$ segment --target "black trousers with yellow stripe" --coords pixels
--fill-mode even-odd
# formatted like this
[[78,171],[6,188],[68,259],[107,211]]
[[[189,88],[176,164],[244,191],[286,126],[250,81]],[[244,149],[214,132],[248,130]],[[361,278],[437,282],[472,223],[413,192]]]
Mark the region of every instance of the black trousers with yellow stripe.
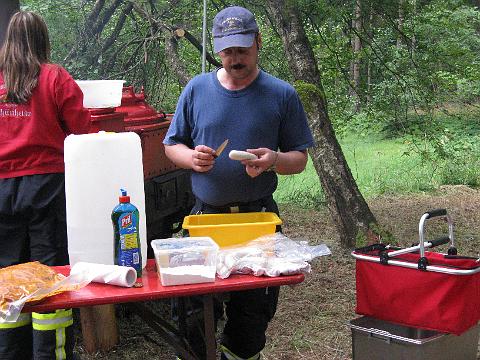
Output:
[[31,315],[29,314],[23,313],[15,323],[0,323],[0,360],[19,359],[32,359],[32,344],[33,338],[32,338]]
[[72,309],[66,310],[58,310],[53,313],[32,313],[33,343],[33,352],[35,360],[59,359],[65,359],[70,360],[73,356],[74,339],[73,328],[73,320]]
[[73,358],[74,337],[72,324],[73,322],[72,309],[67,310],[58,310],[52,313],[31,313],[33,314],[22,313],[16,322],[0,323],[0,360],[19,360],[28,359],[43,360],[64,359],[68,360]]
[[[4,179],[0,179],[0,250],[0,268],[29,261],[39,261],[44,264],[52,266],[68,264],[68,258],[65,205],[64,174],[43,174]],[[72,322],[73,318],[71,309],[45,314],[21,314],[18,320],[12,323],[0,322],[0,360],[36,359],[35,360],[72,359],[74,342]]]

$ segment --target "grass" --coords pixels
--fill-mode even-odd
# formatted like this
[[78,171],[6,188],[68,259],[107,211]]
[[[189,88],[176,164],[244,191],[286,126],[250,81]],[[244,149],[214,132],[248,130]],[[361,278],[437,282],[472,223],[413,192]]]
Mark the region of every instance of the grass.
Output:
[[367,198],[385,194],[403,193],[410,192],[418,192],[432,189],[434,185],[434,173],[432,167],[422,163],[422,160],[418,154],[408,152],[409,146],[404,141],[379,139],[375,137],[361,138],[363,139],[348,138],[341,142],[341,146],[350,168],[359,188],[363,195]]
[[[471,166],[448,161],[436,167],[431,163],[425,162],[418,153],[409,151],[410,147],[406,141],[401,139],[383,139],[378,136],[372,135],[365,137],[350,136],[339,141],[347,162],[361,192],[365,198],[371,198],[387,194],[401,194],[425,192],[429,192],[444,184],[452,184],[465,183],[472,186],[468,179],[462,180],[467,176],[479,179],[478,168],[478,161],[473,160]],[[279,185],[275,195],[276,200],[281,203],[293,203],[308,207],[315,207],[324,203],[324,197],[318,177],[310,159],[305,170],[302,174],[279,177]],[[456,178],[451,178],[453,173]]]
[[[480,105],[468,106],[456,104],[446,104],[444,108],[438,110],[433,121],[420,114],[411,114],[406,132],[417,137],[410,137],[416,144],[409,141],[400,133],[389,133],[388,137],[377,134],[362,135],[354,129],[349,130],[348,135],[339,141],[353,176],[363,196],[368,199],[384,195],[421,193],[430,192],[444,185],[466,185],[472,187],[480,187]],[[280,203],[289,203],[312,208],[317,208],[325,203],[325,199],[318,176],[310,159],[305,170],[302,174],[287,176],[280,176],[275,198]],[[432,136],[428,145],[424,144],[425,135]]]

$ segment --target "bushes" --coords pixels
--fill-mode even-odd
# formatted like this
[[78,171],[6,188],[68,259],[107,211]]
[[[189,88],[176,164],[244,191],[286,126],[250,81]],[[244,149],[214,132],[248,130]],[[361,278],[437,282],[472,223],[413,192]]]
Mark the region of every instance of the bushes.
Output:
[[450,139],[447,138],[443,143],[442,152],[444,162],[440,172],[440,176],[442,184],[449,185],[467,185],[473,187],[480,187],[480,136],[459,137]]

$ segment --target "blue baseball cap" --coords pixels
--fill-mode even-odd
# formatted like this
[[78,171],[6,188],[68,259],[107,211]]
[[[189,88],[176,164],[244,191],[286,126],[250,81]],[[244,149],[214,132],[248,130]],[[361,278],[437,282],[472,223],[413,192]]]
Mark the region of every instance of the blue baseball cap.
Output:
[[213,23],[213,29],[214,51],[217,53],[227,48],[234,47],[251,47],[254,41],[256,35],[259,31],[254,15],[248,10],[242,7],[236,6],[231,6],[220,11],[215,17]]

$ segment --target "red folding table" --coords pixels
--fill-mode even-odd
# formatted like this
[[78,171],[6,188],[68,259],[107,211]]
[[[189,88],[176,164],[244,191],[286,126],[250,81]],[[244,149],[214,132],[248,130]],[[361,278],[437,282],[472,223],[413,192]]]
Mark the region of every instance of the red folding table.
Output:
[[[275,277],[258,277],[250,275],[232,275],[226,279],[216,278],[215,282],[197,284],[172,286],[166,287],[162,286],[156,271],[154,259],[148,259],[147,265],[142,274],[143,288],[125,288],[106,284],[92,283],[79,290],[61,293],[53,296],[33,305],[25,305],[22,312],[40,312],[51,311],[56,309],[85,307],[108,304],[129,303],[134,308],[134,312],[145,320],[147,324],[160,334],[184,359],[198,359],[191,349],[182,333],[181,329],[176,328],[153,312],[141,302],[169,298],[182,298],[199,295],[203,298],[205,317],[204,315],[205,337],[207,352],[207,359],[216,359],[216,349],[213,308],[213,294],[258,288],[298,284],[304,280],[304,274]],[[55,267],[56,271],[69,276],[70,267],[66,266]]]

